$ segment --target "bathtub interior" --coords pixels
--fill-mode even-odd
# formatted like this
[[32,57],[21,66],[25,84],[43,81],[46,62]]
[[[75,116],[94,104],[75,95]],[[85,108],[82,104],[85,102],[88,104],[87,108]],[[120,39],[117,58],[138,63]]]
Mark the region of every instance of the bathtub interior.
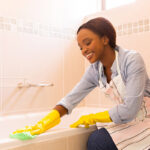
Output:
[[[26,143],[27,145],[29,141],[23,142],[24,141],[17,141],[19,140],[9,138],[9,134],[16,130],[17,129],[25,127],[27,125],[33,125],[47,114],[49,112],[40,112],[36,113],[30,113],[26,114],[16,115],[1,117],[0,120],[0,127],[1,131],[0,138],[0,146],[5,147],[1,145],[8,145],[9,142],[11,146],[15,145],[14,146],[18,145],[18,142],[19,142],[20,145]],[[69,128],[70,124],[74,123],[81,115],[85,115],[87,114],[99,112],[104,110],[106,109],[91,107],[81,107],[79,108],[75,108],[70,115],[67,115],[61,118],[61,123],[53,128],[48,130],[48,131],[36,137],[36,141],[38,138],[38,140],[43,137],[50,138],[57,138],[59,131],[59,136],[64,134],[65,132],[67,135],[67,131],[70,135],[69,131],[69,129],[72,134],[73,132],[71,128]],[[34,142],[36,142],[35,140]]]
[[[0,130],[1,128],[0,140],[5,139],[3,138],[8,138],[10,133],[11,133],[17,129],[23,128],[24,127],[28,125],[33,125],[46,115],[49,112],[39,112],[37,113],[29,113],[18,115],[7,116],[3,117],[0,118]],[[76,121],[81,116],[87,114],[99,112],[105,110],[103,109],[92,107],[82,107],[74,109],[70,115],[67,115],[61,118],[61,123],[50,130],[54,131],[54,130],[58,129],[62,129],[69,128],[69,125]]]

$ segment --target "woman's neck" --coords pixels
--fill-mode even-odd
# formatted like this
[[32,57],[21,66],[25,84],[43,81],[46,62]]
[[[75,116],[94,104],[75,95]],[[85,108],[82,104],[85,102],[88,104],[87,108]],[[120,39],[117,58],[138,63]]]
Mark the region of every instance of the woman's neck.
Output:
[[109,47],[105,49],[102,57],[100,61],[101,61],[101,62],[105,68],[106,69],[112,68],[111,67],[115,59],[115,50],[113,50],[113,49]]

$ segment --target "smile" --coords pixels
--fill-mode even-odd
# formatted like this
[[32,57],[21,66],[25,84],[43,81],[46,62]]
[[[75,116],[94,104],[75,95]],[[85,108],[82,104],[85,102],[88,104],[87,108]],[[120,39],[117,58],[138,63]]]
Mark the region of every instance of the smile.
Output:
[[91,59],[94,53],[92,52],[88,54],[87,53],[86,57],[88,60]]

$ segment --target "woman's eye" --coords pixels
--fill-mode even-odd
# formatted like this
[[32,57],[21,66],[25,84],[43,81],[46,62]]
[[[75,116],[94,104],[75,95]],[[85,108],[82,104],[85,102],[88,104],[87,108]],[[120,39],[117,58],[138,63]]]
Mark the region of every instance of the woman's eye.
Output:
[[87,46],[91,44],[91,41],[88,41],[86,44]]

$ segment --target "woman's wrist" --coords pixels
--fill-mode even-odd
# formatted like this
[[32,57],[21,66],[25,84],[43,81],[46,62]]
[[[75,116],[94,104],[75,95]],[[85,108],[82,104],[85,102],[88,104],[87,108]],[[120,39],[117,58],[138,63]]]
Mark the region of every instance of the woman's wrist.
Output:
[[61,117],[68,113],[68,111],[64,106],[60,105],[56,105],[53,109],[57,110],[60,114],[60,118]]

